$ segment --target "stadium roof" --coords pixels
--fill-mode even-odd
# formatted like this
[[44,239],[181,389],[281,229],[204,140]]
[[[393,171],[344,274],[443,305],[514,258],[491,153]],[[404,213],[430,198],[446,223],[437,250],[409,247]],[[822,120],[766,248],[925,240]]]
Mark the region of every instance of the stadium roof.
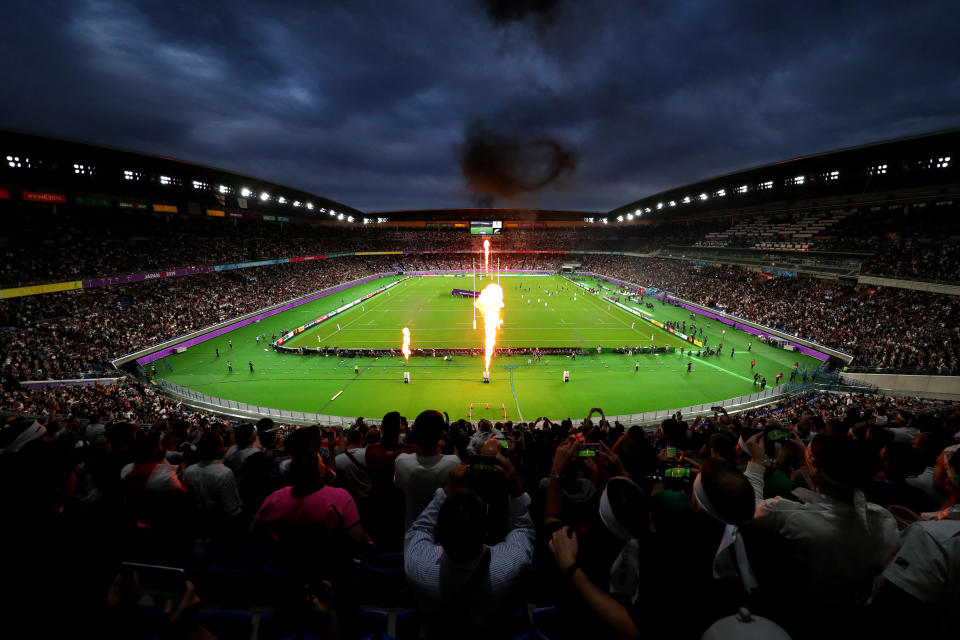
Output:
[[821,198],[833,198],[846,195],[859,199],[904,189],[924,187],[931,188],[956,186],[960,179],[960,130],[949,130],[836,150],[772,163],[707,179],[651,195],[616,208],[607,214],[612,222],[620,217],[668,219],[714,211]]

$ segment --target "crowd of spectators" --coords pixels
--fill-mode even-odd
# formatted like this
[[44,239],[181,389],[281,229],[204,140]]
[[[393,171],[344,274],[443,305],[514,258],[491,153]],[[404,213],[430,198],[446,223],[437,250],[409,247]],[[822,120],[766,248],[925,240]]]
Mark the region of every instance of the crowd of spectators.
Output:
[[771,277],[737,266],[705,266],[675,260],[647,259],[624,256],[590,256],[582,268],[644,286],[668,291],[679,297],[855,355],[854,365],[869,370],[910,370],[947,375],[960,371],[960,309],[955,296],[895,288],[859,289],[833,282],[806,278]]
[[[366,637],[369,607],[411,609],[397,635],[437,638],[700,637],[711,624],[745,607],[793,637],[952,637],[956,623],[960,561],[960,409],[954,404],[880,396],[811,392],[762,409],[690,420],[677,413],[651,430],[608,422],[597,408],[585,419],[512,423],[449,421],[439,412],[425,411],[412,420],[391,411],[376,428],[359,419],[348,429],[233,423],[186,410],[135,383],[107,387],[65,388],[46,396],[4,391],[4,400],[38,417],[9,418],[0,429],[0,484],[5,503],[5,576],[14,588],[5,601],[7,624],[42,637],[80,632],[105,637],[251,637],[252,609],[259,615],[258,638],[291,637],[306,631],[319,638]],[[225,610],[247,623],[234,636],[217,629]],[[723,637],[743,637],[743,627]]]

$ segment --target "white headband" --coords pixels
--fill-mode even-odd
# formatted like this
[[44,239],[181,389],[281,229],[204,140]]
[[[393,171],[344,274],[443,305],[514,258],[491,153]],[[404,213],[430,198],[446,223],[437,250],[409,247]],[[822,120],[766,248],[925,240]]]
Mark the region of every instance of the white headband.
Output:
[[[620,594],[630,598],[631,603],[635,603],[639,595],[639,542],[636,538],[617,518],[610,503],[608,495],[609,482],[608,487],[604,489],[601,498],[599,512],[602,522],[609,531],[624,543],[623,547],[611,567],[610,576],[610,592]],[[639,489],[638,485],[628,478],[619,476],[609,480],[628,482]]]
[[739,576],[745,589],[749,593],[758,586],[745,549],[745,545],[736,525],[728,522],[720,515],[709,500],[702,483],[702,472],[696,476],[693,486],[693,492],[700,509],[712,518],[726,525],[722,539],[714,559],[713,568],[714,578]]
[[46,428],[38,422],[35,421],[15,438],[11,444],[4,448],[0,449],[0,453],[10,452],[11,453],[17,452],[25,445],[29,442],[37,438],[41,437],[46,430]]

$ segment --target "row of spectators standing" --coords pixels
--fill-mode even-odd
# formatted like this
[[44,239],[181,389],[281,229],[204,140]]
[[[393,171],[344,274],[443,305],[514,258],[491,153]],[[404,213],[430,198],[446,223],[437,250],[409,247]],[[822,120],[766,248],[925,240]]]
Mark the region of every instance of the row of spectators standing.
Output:
[[[502,637],[530,603],[556,605],[540,622],[551,637],[635,637],[664,633],[697,638],[712,622],[744,607],[775,622],[797,638],[855,633],[885,637],[948,634],[960,595],[960,466],[957,406],[817,392],[754,412],[687,421],[677,413],[652,431],[589,420],[516,424],[450,422],[438,411],[423,411],[410,425],[397,411],[385,415],[378,429],[359,420],[351,429],[314,427],[291,429],[264,420],[256,425],[169,420],[144,429],[125,422],[90,423],[58,418],[10,420],[0,431],[0,482],[7,507],[4,548],[30,547],[9,557],[8,576],[18,586],[7,621],[28,617],[35,630],[56,625],[101,624],[136,635],[118,603],[104,610],[103,595],[113,583],[117,559],[181,566],[205,557],[255,552],[272,557],[292,595],[310,584],[326,610],[340,613],[308,624],[348,626],[361,595],[352,591],[352,558],[367,559],[402,550],[405,572],[426,637]],[[39,616],[49,602],[34,597],[53,584],[71,585],[56,600],[63,617]]]

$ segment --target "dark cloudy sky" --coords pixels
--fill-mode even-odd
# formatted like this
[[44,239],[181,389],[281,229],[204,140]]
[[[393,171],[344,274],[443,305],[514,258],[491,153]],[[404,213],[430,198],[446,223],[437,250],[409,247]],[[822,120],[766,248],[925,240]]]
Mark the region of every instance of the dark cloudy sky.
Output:
[[[605,211],[657,191],[742,168],[829,149],[960,126],[960,2],[832,2],[585,0],[520,0],[518,11],[498,11],[493,0],[329,0],[254,2],[246,0],[167,0],[154,2],[7,0],[0,23],[0,127],[26,130],[165,155],[245,173],[312,191],[367,211],[488,204]],[[523,174],[519,189],[495,187],[472,171],[493,171],[492,183]],[[493,134],[493,142],[480,140],[479,153],[464,153],[478,129]],[[481,158],[481,166],[464,171],[463,158]]]

